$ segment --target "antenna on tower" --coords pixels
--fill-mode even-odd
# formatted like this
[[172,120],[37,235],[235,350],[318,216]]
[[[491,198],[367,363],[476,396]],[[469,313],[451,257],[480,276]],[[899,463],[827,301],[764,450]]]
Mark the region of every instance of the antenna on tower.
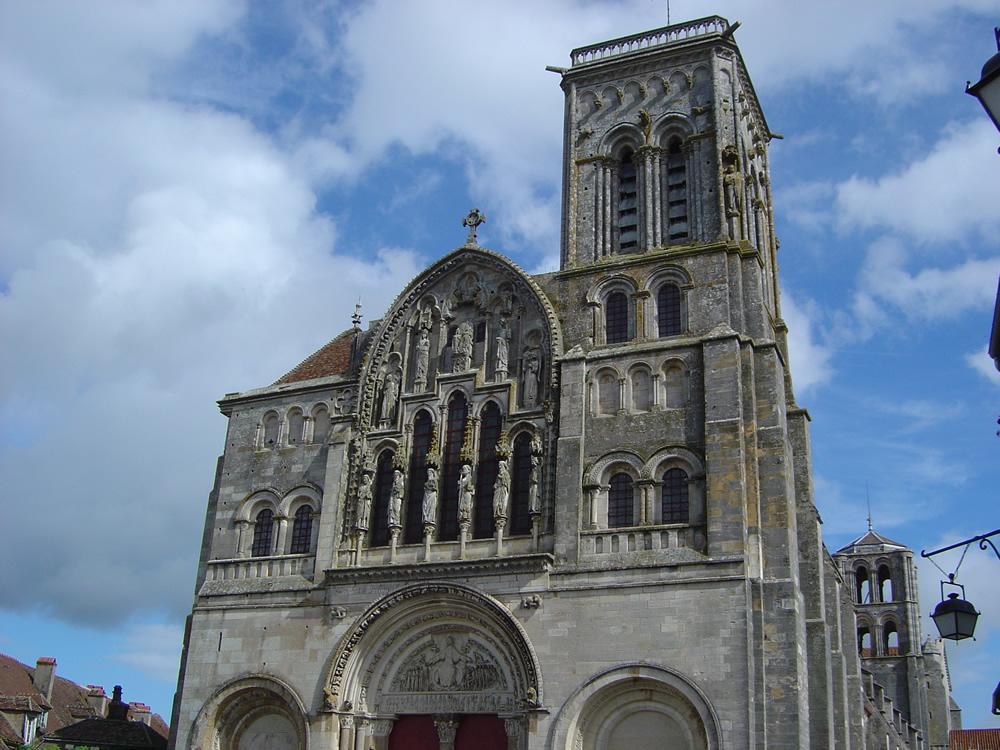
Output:
[[670,0],[666,0],[667,23],[668,27],[670,25],[671,21],[670,4]]
[[866,484],[866,496],[867,508],[868,512],[867,519],[868,531],[872,531],[872,522],[871,507],[869,489],[867,481]]

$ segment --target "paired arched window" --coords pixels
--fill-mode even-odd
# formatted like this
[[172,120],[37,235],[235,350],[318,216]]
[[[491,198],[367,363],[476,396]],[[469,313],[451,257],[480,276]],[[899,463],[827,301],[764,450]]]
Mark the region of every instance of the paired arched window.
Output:
[[619,384],[617,375],[613,371],[605,370],[598,375],[597,392],[598,407],[597,412],[602,415],[612,415],[617,413],[620,407],[619,398]]
[[422,501],[426,478],[427,452],[430,445],[432,429],[432,418],[426,410],[422,410],[414,417],[412,446],[409,466],[403,539],[404,543],[419,543],[423,540]]
[[313,510],[311,506],[303,505],[296,510],[293,521],[290,551],[291,554],[304,554],[310,552],[311,548],[312,534],[312,522]]
[[677,468],[671,468],[664,473],[661,494],[661,522],[665,524],[685,524],[689,522],[689,477],[683,469]]
[[859,566],[855,572],[855,589],[857,602],[863,604],[872,603],[871,587],[868,568],[864,566]]
[[659,337],[667,337],[679,335],[682,331],[681,298],[681,290],[676,284],[667,282],[661,285],[657,294],[657,313],[658,333]]
[[531,437],[526,433],[522,433],[516,439],[513,446],[511,473],[511,502],[510,535],[527,534],[531,532],[530,503],[531,449]]
[[688,239],[689,233],[688,225],[687,180],[685,156],[682,151],[680,137],[673,137],[668,144],[666,161],[667,171],[667,228],[668,242],[673,243],[680,242]]
[[634,482],[628,474],[618,473],[611,476],[608,497],[608,524],[609,528],[630,526],[634,525]]
[[438,539],[442,541],[454,540],[458,538],[458,499],[459,491],[458,484],[461,468],[460,454],[462,446],[468,413],[467,401],[463,392],[456,392],[451,398],[448,405],[444,461],[439,488],[438,521]]
[[301,409],[295,408],[290,411],[288,417],[288,434],[287,441],[289,445],[297,445],[303,443],[304,419]]
[[254,526],[253,538],[251,554],[254,557],[264,557],[272,555],[273,549],[274,513],[270,508],[265,508],[257,514]]
[[893,584],[892,582],[891,571],[888,565],[884,564],[879,566],[877,575],[878,579],[879,595],[880,601],[885,602],[890,602],[894,600]]
[[394,453],[389,450],[384,450],[379,455],[376,467],[373,495],[372,516],[370,520],[371,530],[371,546],[385,546],[389,544],[388,514],[388,508],[394,476]]
[[265,415],[263,422],[262,448],[267,449],[274,448],[278,442],[279,424],[279,419],[277,414],[272,412]]
[[326,405],[320,404],[313,409],[313,434],[312,443],[324,443],[328,435],[330,423],[329,411]]
[[488,538],[492,536],[494,527],[492,496],[498,473],[498,460],[496,452],[496,445],[502,431],[502,419],[499,407],[492,401],[485,405],[481,413],[476,483],[476,496],[473,514],[473,538]]
[[637,172],[634,159],[634,154],[629,148],[623,151],[617,167],[618,181],[618,203],[617,207],[618,229],[618,248],[620,253],[630,253],[638,250],[638,213]]
[[605,337],[608,344],[625,342],[630,339],[629,328],[629,299],[624,291],[612,291],[605,300]]

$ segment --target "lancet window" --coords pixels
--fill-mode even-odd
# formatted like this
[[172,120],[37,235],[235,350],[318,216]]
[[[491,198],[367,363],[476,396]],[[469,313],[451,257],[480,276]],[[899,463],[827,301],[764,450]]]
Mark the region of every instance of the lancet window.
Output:
[[303,505],[297,509],[294,516],[290,549],[290,554],[304,554],[310,552],[312,537],[312,520],[313,510],[311,506]]
[[257,514],[254,526],[252,549],[251,554],[255,557],[263,557],[272,555],[273,544],[274,512],[270,509],[266,507]]
[[448,407],[444,462],[441,476],[438,529],[438,539],[444,541],[458,539],[458,483],[461,467],[460,455],[468,413],[467,402],[464,393],[458,392],[451,397]]
[[515,440],[512,453],[511,482],[511,506],[510,535],[526,534],[531,532],[530,503],[531,455],[531,437],[526,433],[522,433]]
[[608,528],[630,526],[634,525],[634,482],[628,474],[618,473],[611,477],[608,498]]
[[476,483],[476,498],[474,507],[473,530],[473,538],[488,538],[492,536],[494,524],[492,500],[494,487],[498,472],[498,460],[496,452],[496,444],[500,436],[502,427],[502,418],[498,406],[491,401],[482,409],[481,418]]
[[370,521],[371,527],[371,546],[385,546],[389,544],[388,511],[389,502],[394,476],[394,469],[393,465],[394,453],[389,450],[383,450],[377,460],[373,494],[372,516]]
[[681,468],[671,468],[664,473],[661,494],[661,516],[663,524],[683,524],[689,522],[689,479],[687,473]]
[[657,311],[658,333],[659,337],[666,337],[679,335],[682,331],[681,300],[681,292],[679,287],[675,284],[667,282],[661,286],[657,294]]
[[422,499],[426,479],[427,453],[431,441],[432,419],[428,412],[422,410],[414,417],[412,444],[408,475],[404,527],[404,543],[418,543],[423,540]]
[[683,241],[689,237],[688,221],[688,198],[686,160],[681,147],[680,137],[674,137],[668,144],[666,160],[667,170],[667,225],[668,241],[672,243]]
[[621,253],[635,252],[638,248],[638,206],[637,173],[633,152],[627,148],[622,154],[617,166],[618,178],[618,248]]
[[605,300],[605,326],[606,342],[610,344],[624,342],[629,340],[629,303],[627,295],[621,291],[612,291]]

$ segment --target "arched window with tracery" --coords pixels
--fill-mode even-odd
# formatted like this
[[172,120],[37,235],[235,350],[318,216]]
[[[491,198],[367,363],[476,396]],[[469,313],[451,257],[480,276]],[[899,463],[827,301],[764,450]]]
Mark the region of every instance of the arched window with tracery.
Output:
[[485,405],[481,413],[476,482],[476,496],[473,514],[473,538],[490,538],[493,534],[494,525],[492,500],[494,487],[498,472],[498,460],[496,452],[496,444],[502,431],[502,419],[499,407],[491,401]]
[[682,331],[681,300],[681,290],[675,283],[665,283],[660,286],[657,296],[657,311],[658,333],[659,337],[667,337],[679,335]]
[[370,519],[371,533],[371,547],[384,546],[389,545],[388,512],[389,501],[394,477],[394,470],[393,463],[395,454],[390,450],[384,450],[379,455],[376,466],[373,496],[372,515]]
[[627,149],[622,152],[617,166],[618,182],[618,203],[617,207],[618,229],[618,248],[620,253],[627,253],[636,252],[638,248],[638,226],[639,222],[638,209],[637,174],[633,150]]
[[274,513],[270,508],[265,508],[258,513],[255,520],[251,555],[254,557],[264,557],[272,555],[273,548]]
[[669,242],[675,243],[687,240],[689,235],[688,220],[688,200],[686,162],[682,149],[680,137],[675,137],[670,140],[667,150],[667,232]]
[[689,522],[689,475],[681,468],[670,468],[664,473],[661,494],[661,516],[663,524],[685,524]]
[[294,516],[290,549],[290,554],[304,554],[311,551],[312,537],[312,522],[313,510],[311,506],[307,505],[303,505],[296,510]]
[[624,342],[630,340],[629,329],[629,304],[628,297],[623,291],[612,291],[605,300],[605,331],[606,343],[610,344]]
[[422,504],[427,464],[427,452],[430,445],[432,429],[432,418],[426,410],[422,410],[414,417],[412,444],[407,483],[403,541],[408,544],[421,542],[423,538]]
[[531,532],[531,521],[529,505],[531,466],[531,437],[526,433],[522,433],[515,439],[511,459],[511,502],[510,535],[516,535],[527,534]]
[[447,414],[445,452],[439,488],[438,539],[444,541],[454,540],[458,538],[458,483],[461,467],[460,455],[468,413],[467,401],[463,392],[456,392],[450,399]]
[[275,448],[278,438],[279,428],[279,420],[278,415],[272,412],[265,415],[263,422],[263,427],[262,448],[267,449]]
[[631,526],[634,525],[634,481],[627,473],[617,473],[611,477],[609,485],[608,502],[608,528]]

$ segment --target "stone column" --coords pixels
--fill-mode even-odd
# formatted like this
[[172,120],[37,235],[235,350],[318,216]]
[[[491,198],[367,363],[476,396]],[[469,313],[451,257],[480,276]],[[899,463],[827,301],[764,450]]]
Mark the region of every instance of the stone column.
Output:
[[600,489],[600,485],[588,485],[583,488],[587,494],[588,502],[586,527],[592,529],[597,529],[597,502]]
[[626,381],[624,377],[619,378],[619,406],[617,413],[620,415],[627,413],[626,402]]
[[436,717],[434,722],[440,744],[440,750],[454,750],[454,744],[458,726],[458,722],[451,718]]
[[389,737],[392,731],[395,719],[389,719],[381,718],[373,721],[371,733],[374,741],[375,750],[388,750]]
[[647,251],[656,246],[654,235],[655,191],[655,177],[653,167],[653,148],[645,147],[640,150],[642,162],[641,167],[643,194],[643,209],[642,213],[643,227],[643,235],[640,250]]
[[503,555],[503,542],[504,534],[507,518],[503,516],[495,516],[495,545],[496,549],[495,554],[498,557]]
[[603,228],[604,234],[602,243],[601,256],[611,255],[613,251],[613,232],[614,222],[612,214],[615,204],[612,199],[613,190],[617,182],[617,169],[605,162],[604,169],[603,214]]
[[657,248],[663,244],[663,194],[661,169],[662,157],[662,152],[657,148],[651,158],[653,193],[652,209],[653,215],[653,243]]
[[431,558],[431,545],[436,525],[434,524],[428,524],[424,523],[424,545],[423,560],[428,562]]
[[366,750],[368,734],[371,724],[367,718],[363,717],[357,717],[355,723],[356,727],[355,732],[354,750]]
[[635,339],[641,341],[650,338],[647,324],[649,308],[649,301],[651,297],[651,293],[647,290],[640,290],[634,295],[635,313]]
[[643,479],[637,483],[640,490],[640,514],[639,521],[640,525],[655,524],[655,516],[653,503],[655,483],[649,479]]
[[283,416],[279,422],[279,428],[277,440],[277,447],[287,447],[288,433],[288,422]]
[[305,444],[312,444],[314,437],[315,421],[313,417],[308,415],[303,415],[303,433],[302,442]]
[[593,261],[599,260],[603,253],[604,227],[604,185],[606,174],[603,161],[598,160],[593,163],[595,188],[594,197],[594,240]]
[[397,551],[398,542],[401,531],[401,527],[397,526],[393,526],[389,528],[390,534],[390,563],[396,563]]
[[351,742],[352,730],[354,726],[354,718],[351,716],[340,716],[340,730],[338,746],[340,750],[350,750],[351,746]]
[[288,517],[284,515],[275,515],[275,519],[277,526],[277,536],[275,546],[271,553],[275,555],[283,555],[285,552],[285,544],[287,532],[288,521]]
[[594,344],[599,346],[605,344],[605,333],[601,313],[601,306],[599,302],[594,301],[587,303],[591,310],[592,320],[592,336]]
[[504,717],[504,724],[505,730],[507,737],[507,750],[521,750],[524,746],[525,722],[523,717]]
[[235,557],[247,557],[249,556],[252,533],[250,530],[250,520],[241,519],[236,521],[237,528],[238,532],[237,545]]
[[658,372],[653,372],[651,377],[652,383],[652,411],[662,411],[664,407],[662,402],[661,387],[660,380],[662,375]]

